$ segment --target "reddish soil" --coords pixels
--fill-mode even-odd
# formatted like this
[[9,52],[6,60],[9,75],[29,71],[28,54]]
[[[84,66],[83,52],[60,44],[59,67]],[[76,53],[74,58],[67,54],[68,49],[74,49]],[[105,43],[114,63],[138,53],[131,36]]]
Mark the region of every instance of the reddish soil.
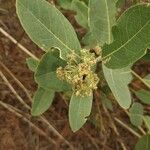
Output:
[[[137,141],[137,137],[133,135],[114,121],[115,124],[119,133],[117,136],[112,127],[112,125],[108,116],[100,104],[100,109],[102,118],[100,119],[97,103],[94,98],[92,115],[82,129],[75,133],[70,130],[68,123],[68,115],[67,117],[68,109],[68,101],[65,101],[60,94],[57,93],[52,107],[44,114],[49,122],[56,128],[61,135],[73,145],[76,149],[81,150],[93,150],[97,149],[106,150],[122,150],[119,141],[123,142],[128,150],[133,150],[134,146]],[[51,132],[49,132],[48,128],[43,122],[39,121],[39,118],[30,117],[29,119],[37,126],[43,130],[47,135],[47,136],[52,138],[57,144],[50,143],[46,138],[42,136],[36,131],[32,128],[33,127],[15,115],[15,114],[0,106],[0,150],[45,150],[70,149],[67,145]],[[18,93],[23,100],[30,105],[30,102],[28,98],[21,88],[18,86],[14,80],[8,73],[1,64],[4,64],[15,76],[26,88],[32,96],[36,90],[37,86],[33,79],[33,73],[28,69],[26,64],[26,60],[29,56],[22,51],[6,37],[0,33],[0,69],[7,78],[13,87]],[[43,53],[29,38],[24,31],[20,24],[16,14],[15,5],[15,0],[0,0],[0,26],[11,35],[20,43],[33,53],[35,55],[40,58]],[[4,81],[0,77],[0,101],[4,102],[13,106],[21,110],[22,115],[28,117],[29,111],[21,104],[19,102],[16,97],[8,87]],[[130,126],[131,126],[128,118],[126,114],[120,109],[118,105],[114,101],[114,112],[108,111],[112,120],[116,117],[120,118],[124,122]],[[138,74],[140,74],[142,77],[149,73],[150,73],[150,63],[146,62],[140,61],[134,67]],[[84,35],[85,31],[81,27],[77,25],[70,13],[65,14],[74,25],[78,33]],[[137,89],[144,87],[138,80],[134,80],[132,86]],[[104,130],[99,122],[103,121]]]

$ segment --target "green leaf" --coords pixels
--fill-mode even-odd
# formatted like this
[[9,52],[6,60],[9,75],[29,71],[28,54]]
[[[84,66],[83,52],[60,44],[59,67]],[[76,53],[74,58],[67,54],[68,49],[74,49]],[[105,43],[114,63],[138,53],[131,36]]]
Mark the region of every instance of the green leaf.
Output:
[[27,33],[34,42],[45,51],[49,51],[52,47],[56,47],[60,49],[61,51],[62,58],[66,59],[67,54],[71,52],[73,50],[77,53],[79,54],[81,48],[75,32],[73,28],[69,22],[56,8],[56,7],[44,0],[17,0],[16,9],[17,7],[17,13],[21,22],[22,25]]
[[107,99],[109,98],[103,97],[102,102],[105,107],[110,110],[113,111],[113,106],[111,100]]
[[90,0],[89,3],[89,22],[90,30],[92,34],[97,41],[98,44],[99,42],[102,46],[105,43],[109,43],[113,40],[112,39],[111,29],[115,22],[115,15],[116,11],[115,4],[112,0]]
[[89,33],[86,33],[84,37],[82,39],[82,43],[87,47],[91,49],[97,46],[98,45],[96,41],[96,38],[95,40],[91,32],[87,32]]
[[144,136],[138,140],[137,144],[136,145],[134,150],[150,150],[150,135],[146,135]]
[[63,8],[66,9],[70,9],[71,7],[72,0],[57,0],[59,5]]
[[150,45],[150,6],[147,4],[140,4],[130,8],[126,11],[121,16],[117,22],[116,26],[112,29],[114,40],[110,45],[105,44],[103,47],[103,60],[107,59],[106,63],[105,65],[109,68],[122,68],[128,66],[128,65],[133,63],[143,56],[146,52],[146,50]]
[[108,68],[103,65],[103,72],[107,82],[113,94],[120,106],[124,108],[125,109],[129,108],[131,104],[131,97],[130,92],[128,86],[128,85],[130,82],[132,78],[131,73],[129,67],[126,68],[113,70]]
[[31,114],[34,116],[38,116],[45,112],[51,105],[54,97],[55,92],[52,90],[46,90],[42,88],[39,88],[35,94],[33,100],[32,108],[31,110]]
[[143,106],[139,103],[135,102],[137,103],[133,103],[133,104],[129,111],[130,113],[130,120],[133,125],[139,127],[137,126],[141,126],[143,121]]
[[[62,8],[70,10],[71,8],[72,10],[72,1],[74,0],[57,0],[58,3]],[[83,2],[84,2],[85,5],[88,5],[89,0],[78,0],[76,1]]]
[[[108,0],[100,0],[102,1],[96,0],[90,0],[89,18],[90,28],[92,34],[97,40],[99,42],[102,44],[106,43],[110,44],[112,41],[112,36],[111,29],[114,24],[115,24],[115,12],[116,14],[115,2]],[[128,88],[128,85],[131,80],[131,74],[129,73],[122,73],[128,70],[121,69],[123,70],[115,70],[109,69],[104,66],[103,65],[103,70],[105,78],[111,89],[116,99],[120,105],[122,107],[126,109],[131,105],[131,97],[130,92]]]
[[58,79],[56,73],[57,68],[61,66],[64,67],[66,64],[66,62],[60,58],[59,50],[55,49],[54,51],[47,52],[42,58],[38,65],[37,70],[35,74],[35,79],[39,85],[41,87],[47,90],[50,89],[57,91],[66,91],[71,90],[71,86],[66,82]]
[[150,104],[150,91],[147,91],[143,89],[141,90],[140,90],[134,93],[136,94],[136,95],[141,101],[142,102],[146,104]]
[[39,63],[39,61],[35,59],[31,58],[27,58],[26,60],[28,67],[31,71],[35,72]]
[[83,97],[72,95],[72,96],[69,106],[69,120],[70,126],[73,132],[75,132],[81,128],[85,123],[87,121],[87,117],[89,116],[91,111],[92,105],[93,96]]
[[83,1],[77,0],[58,0],[58,3],[62,8],[75,11],[76,13],[75,18],[78,23],[82,26],[86,28],[88,28],[88,8],[86,4],[87,4],[87,1],[81,0]]
[[89,0],[79,0],[82,1],[87,5],[89,4]]
[[150,132],[150,116],[147,115],[143,117],[144,122]]
[[148,83],[150,86],[150,74],[148,75],[144,78],[144,81]]
[[84,2],[82,1],[77,0],[73,0],[72,3],[72,5],[71,6],[74,11],[76,11],[77,14],[76,14],[75,18],[78,23],[82,26],[86,28],[88,28],[88,8]]
[[147,55],[145,55],[140,59],[147,62],[150,62],[150,51],[149,51],[145,54]]

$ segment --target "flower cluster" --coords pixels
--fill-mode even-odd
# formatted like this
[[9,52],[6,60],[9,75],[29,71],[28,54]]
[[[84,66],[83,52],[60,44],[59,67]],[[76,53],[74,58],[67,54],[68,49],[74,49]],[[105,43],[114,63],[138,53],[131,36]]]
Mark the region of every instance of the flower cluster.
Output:
[[96,63],[95,59],[95,55],[94,54],[89,52],[88,50],[84,49],[82,51],[81,49],[80,61],[78,61],[78,57],[77,56],[74,52],[70,54],[67,56],[68,60],[67,65],[66,64],[65,68],[59,67],[57,70],[57,76],[59,79],[67,81],[70,85],[71,83],[74,93],[78,96],[84,96],[91,95],[93,90],[97,88],[97,83],[99,82],[99,78],[98,78],[97,74],[94,73],[94,69],[93,69]]

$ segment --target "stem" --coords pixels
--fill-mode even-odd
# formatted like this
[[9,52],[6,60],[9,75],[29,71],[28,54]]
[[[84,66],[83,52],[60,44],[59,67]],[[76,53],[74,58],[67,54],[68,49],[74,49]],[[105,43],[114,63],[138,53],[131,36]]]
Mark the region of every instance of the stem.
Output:
[[[28,55],[34,59],[39,60],[38,58],[27,49],[24,46],[17,42],[18,41],[13,38],[13,37],[0,27],[0,32],[15,44],[24,52]],[[67,144],[70,148],[70,149],[74,149],[74,147],[60,134],[59,133],[47,120],[47,119],[42,116],[40,116],[40,118],[46,125],[47,123],[48,128],[54,133]],[[5,77],[1,71],[0,70],[0,75],[5,82],[6,84],[17,98],[29,111],[31,109],[23,100],[18,94],[12,86],[8,81],[6,77]],[[31,102],[31,98],[27,90],[25,90],[24,86],[21,85],[23,84],[15,78],[14,78],[13,74],[10,74],[18,84],[19,86],[20,84],[20,88],[21,86],[23,90],[24,89],[25,92],[30,100]],[[9,71],[7,70],[6,70],[7,72]]]
[[150,89],[150,85],[146,82],[143,80],[144,79],[140,77],[137,73],[132,70],[131,69],[131,73],[137,78],[146,86]]
[[100,121],[101,131],[104,131],[105,133],[105,128],[103,122],[102,114],[99,106],[98,97],[99,97],[97,91],[95,91],[95,96],[96,94],[95,98],[95,102],[96,102],[97,109],[99,116]]
[[136,137],[141,138],[141,135],[135,131],[127,125],[117,118],[116,117],[114,118],[116,122],[118,122],[121,126],[125,128],[131,133],[136,136]]
[[18,41],[13,38],[13,37],[0,27],[0,32],[4,35],[15,44],[23,51],[28,55],[34,59],[39,60],[36,56],[32,54],[29,50],[24,47],[24,46],[17,42]]
[[[143,128],[139,126],[140,127],[136,127],[139,129],[143,135],[146,135],[146,133]],[[123,109],[123,111],[128,115],[126,116],[130,117],[129,114],[129,112],[127,110]]]
[[87,137],[91,140],[92,144],[95,146],[96,150],[99,150],[100,149],[94,138],[83,128],[80,130],[84,130],[83,131]]
[[16,80],[16,83],[21,87],[19,88],[23,88],[22,89],[26,94],[28,98],[30,101],[31,103],[32,101],[32,99],[29,93],[29,92],[25,87],[15,76],[4,64],[0,61],[0,64],[5,70],[14,80],[15,82]]
[[24,101],[15,90],[11,84],[9,82],[2,72],[0,70],[0,75],[3,80],[9,88],[14,95],[16,96],[20,103],[24,105],[28,110],[30,110],[30,106],[25,103]]
[[96,58],[96,63],[99,62],[103,61],[102,60],[102,56],[101,55]]
[[[68,142],[55,128],[49,123],[45,117],[41,116],[39,118],[47,125],[50,131],[51,131],[56,135],[62,140],[65,142],[63,143],[65,143],[69,146],[71,150],[75,149],[74,148],[71,144],[71,143]],[[13,94],[14,94],[21,104],[23,104],[27,109],[27,110],[31,111],[29,110],[31,109],[29,105],[27,105],[24,101],[19,95],[9,82],[2,72],[0,70],[0,75],[5,82],[8,87],[9,87]]]
[[36,132],[46,138],[49,142],[54,144],[55,146],[57,144],[54,140],[49,137],[45,132],[38,127],[25,117],[21,114],[19,113],[14,109],[13,110],[13,106],[10,107],[10,106],[5,103],[1,101],[0,100],[0,105],[4,107],[6,109],[14,114],[19,118],[23,120],[29,124]]
[[[102,104],[103,108],[109,119],[111,123],[112,127],[112,128],[118,137],[119,135],[120,137],[120,134],[114,122],[114,121],[110,115],[110,114],[106,107]],[[121,139],[117,141],[120,143],[120,144],[123,150],[127,150],[124,143],[123,143]]]
[[[114,122],[114,121],[111,116],[109,112],[106,107],[105,107],[103,103],[102,102],[102,107],[104,110],[104,111],[108,118],[110,123],[111,123],[111,128],[117,136],[118,137],[120,137],[120,134]],[[126,146],[125,145],[121,139],[121,138],[118,140],[116,140],[120,143],[120,147],[121,146],[123,150],[127,150]],[[96,90],[95,94],[97,95],[98,98],[98,92]]]
[[142,127],[139,126],[138,128],[144,136],[145,135],[147,134]]

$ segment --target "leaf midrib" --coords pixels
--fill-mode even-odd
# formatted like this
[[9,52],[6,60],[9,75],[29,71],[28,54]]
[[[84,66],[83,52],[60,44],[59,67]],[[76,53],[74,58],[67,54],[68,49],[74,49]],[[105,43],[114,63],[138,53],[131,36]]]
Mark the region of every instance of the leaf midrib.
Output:
[[107,0],[105,0],[106,8],[106,13],[107,21],[108,35],[108,43],[112,42],[111,41],[111,36],[110,29],[111,31],[110,26],[110,22],[109,18],[110,20],[109,16],[109,12]]
[[146,150],[148,150],[149,146],[148,148],[149,142],[148,136],[147,135],[146,142]]
[[116,92],[116,97],[118,97],[119,101],[120,99],[119,95],[117,91],[118,91],[116,87],[115,81],[114,81],[112,69],[110,71],[111,77],[114,87],[114,88]]
[[141,30],[149,24],[150,20],[148,21],[144,24],[142,28],[140,28],[140,30],[135,34],[121,46],[120,47],[109,54],[103,57],[102,59],[104,59],[112,55],[117,52],[122,48],[125,46],[135,37],[141,32]]
[[81,105],[81,99],[79,97],[79,103],[77,111],[77,116],[75,120],[75,128],[77,128],[78,124],[77,126],[79,119],[79,117],[78,119],[80,112],[80,110],[79,112]]
[[41,20],[36,17],[32,12],[33,11],[31,11],[27,8],[20,2],[18,0],[18,4],[25,8],[25,10],[26,8],[28,12],[36,19],[37,19],[37,20],[48,32],[54,36],[54,38],[55,38],[64,46],[69,50],[72,51],[72,49],[70,48],[60,39],[50,30],[41,22]]

